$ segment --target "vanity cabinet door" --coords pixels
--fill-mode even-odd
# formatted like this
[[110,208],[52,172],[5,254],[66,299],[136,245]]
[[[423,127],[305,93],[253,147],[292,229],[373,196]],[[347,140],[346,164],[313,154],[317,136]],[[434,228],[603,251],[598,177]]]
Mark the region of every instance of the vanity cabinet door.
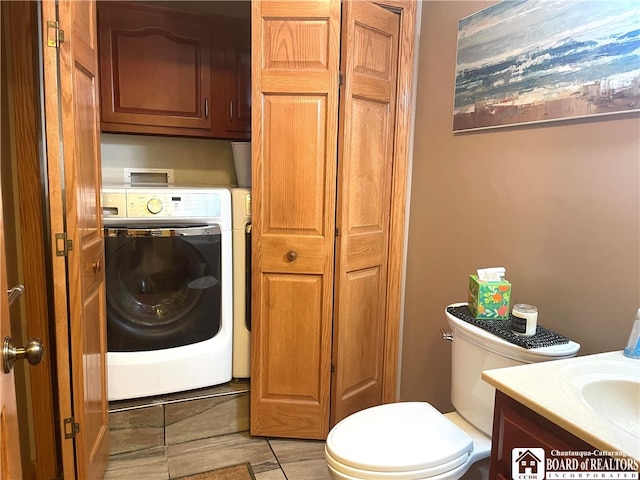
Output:
[[496,390],[490,469],[489,480],[507,480],[512,478],[512,450],[526,448],[544,448],[548,455],[550,451],[593,451],[593,447],[577,437],[501,392]]
[[212,124],[210,112],[211,92],[211,38],[208,19],[203,15],[185,13],[167,9],[120,3],[104,2],[99,5],[98,15],[102,120],[102,131],[137,133],[162,133],[166,134],[210,136]]

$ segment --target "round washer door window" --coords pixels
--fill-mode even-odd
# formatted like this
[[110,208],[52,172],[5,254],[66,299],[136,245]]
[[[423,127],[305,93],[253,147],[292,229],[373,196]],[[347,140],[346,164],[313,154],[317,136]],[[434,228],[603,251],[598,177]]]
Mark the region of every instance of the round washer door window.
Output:
[[198,250],[185,241],[175,238],[137,238],[125,243],[114,254],[107,269],[107,297],[111,305],[124,320],[140,326],[151,327],[167,326],[180,320],[193,309],[205,289],[215,286],[219,281],[207,270],[207,263]]

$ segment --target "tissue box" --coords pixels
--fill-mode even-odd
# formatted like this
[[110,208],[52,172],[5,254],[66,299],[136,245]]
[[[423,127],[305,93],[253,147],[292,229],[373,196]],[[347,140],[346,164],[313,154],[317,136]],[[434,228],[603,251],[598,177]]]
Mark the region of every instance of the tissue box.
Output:
[[470,275],[468,297],[468,304],[471,314],[478,319],[501,319],[508,320],[510,309],[511,285],[508,281],[504,279],[500,281],[483,281],[479,280],[477,275]]

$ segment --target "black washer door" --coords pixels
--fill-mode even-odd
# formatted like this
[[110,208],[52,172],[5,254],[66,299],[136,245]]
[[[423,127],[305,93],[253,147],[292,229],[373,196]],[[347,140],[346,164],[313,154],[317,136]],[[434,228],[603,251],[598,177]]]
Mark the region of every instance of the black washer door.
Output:
[[108,322],[108,351],[137,351],[163,349],[196,343],[213,337],[219,331],[221,322],[220,247],[221,234],[218,227],[194,227],[185,229],[105,229],[105,237],[107,270],[106,279]]

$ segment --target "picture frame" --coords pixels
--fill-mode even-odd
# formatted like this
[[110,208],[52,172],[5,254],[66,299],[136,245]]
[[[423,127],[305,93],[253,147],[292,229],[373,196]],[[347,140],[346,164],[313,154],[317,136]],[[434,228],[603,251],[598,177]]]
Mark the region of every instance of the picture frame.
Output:
[[640,112],[640,2],[635,0],[505,0],[459,20],[456,67],[453,124],[454,132],[632,112]]

